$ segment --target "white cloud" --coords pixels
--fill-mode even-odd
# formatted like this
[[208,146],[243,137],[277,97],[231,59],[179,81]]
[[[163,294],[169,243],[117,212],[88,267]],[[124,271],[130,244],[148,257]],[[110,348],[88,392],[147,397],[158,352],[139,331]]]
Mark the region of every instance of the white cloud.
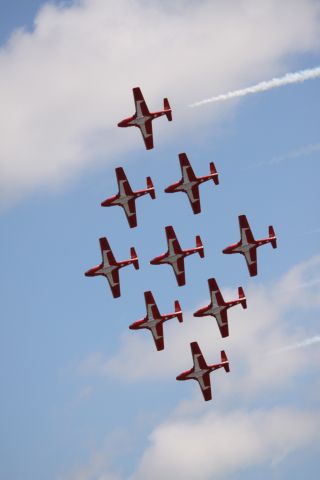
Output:
[[[274,388],[286,387],[299,371],[307,367],[317,368],[319,349],[287,349],[291,345],[298,345],[313,333],[311,323],[313,309],[319,310],[320,304],[320,283],[314,280],[320,276],[320,255],[315,257],[291,269],[280,281],[273,285],[245,288],[248,301],[248,310],[242,310],[239,305],[229,311],[229,320],[230,336],[224,340],[220,338],[215,319],[211,317],[199,319],[186,314],[183,325],[172,320],[164,325],[166,350],[160,353],[155,350],[150,332],[128,332],[124,334],[120,349],[112,358],[106,358],[102,352],[90,354],[80,367],[83,372],[118,378],[130,382],[145,379],[154,380],[172,378],[192,365],[189,343],[194,340],[198,341],[208,362],[219,361],[219,349],[225,349],[229,357],[231,372],[228,376],[217,374],[213,381],[220,396],[230,397],[241,394],[245,396],[261,394]],[[297,312],[305,319],[309,317],[309,323],[305,320],[297,327],[292,325],[292,314]],[[223,288],[222,292],[226,300],[236,296],[235,290]],[[190,385],[190,389],[194,391],[199,387]],[[278,356],[269,354],[278,350]],[[208,297],[201,304],[207,304]]]
[[296,450],[310,445],[319,438],[320,414],[300,411],[290,408],[275,408],[270,410],[240,411],[211,411],[195,416],[188,415],[171,419],[155,428],[150,437],[150,445],[145,451],[136,472],[131,478],[141,480],[153,478],[152,480],[181,478],[188,480],[207,480],[224,478],[243,469],[266,462],[271,465],[280,462],[289,454]]
[[180,129],[206,122],[208,116],[222,115],[218,110],[187,113],[184,106],[197,98],[236,87],[240,84],[259,80],[267,75],[283,73],[287,55],[319,48],[318,40],[320,31],[319,4],[316,0],[268,0],[257,2],[250,0],[225,2],[204,0],[200,2],[147,2],[140,0],[85,0],[68,7],[45,6],[36,17],[34,32],[17,31],[0,52],[0,119],[1,131],[0,154],[0,182],[1,202],[16,199],[38,187],[54,188],[84,169],[99,161],[111,163],[119,155],[133,147],[144,148],[138,131],[123,131],[115,127],[117,121],[133,112],[131,88],[136,85],[142,86],[151,109],[160,107],[163,96],[168,96],[174,109],[175,122],[168,124],[158,120],[155,141],[156,146],[167,137],[177,135]]
[[[311,326],[317,328],[317,319],[320,303],[320,254],[294,267],[275,284],[245,289],[248,301],[248,309],[235,308],[229,311],[231,337],[221,340],[214,319],[196,319],[189,316],[182,325],[173,321],[166,324],[166,352],[156,352],[151,337],[140,332],[129,332],[125,336],[121,347],[114,357],[108,359],[101,353],[92,354],[80,367],[87,374],[98,374],[104,376],[115,376],[124,381],[137,382],[140,378],[158,382],[163,378],[174,380],[177,373],[192,366],[192,361],[188,342],[197,339],[209,363],[219,359],[219,350],[224,347],[230,359],[231,372],[227,374],[221,370],[212,376],[213,402],[204,402],[196,382],[177,383],[175,388],[181,388],[182,395],[188,395],[168,417],[152,428],[148,443],[135,468],[130,480],[182,478],[186,480],[204,480],[232,478],[234,474],[254,466],[267,465],[276,468],[279,463],[286,461],[287,456],[299,450],[310,449],[319,444],[320,410],[311,411],[285,404],[287,399],[280,395],[284,391],[294,396],[299,387],[298,373],[312,369],[319,370],[320,351],[316,342],[305,341]],[[303,399],[311,395],[314,400],[318,392],[314,384],[303,381]],[[236,289],[221,288],[226,299],[234,297]],[[295,312],[301,315],[301,325],[293,324],[292,317]],[[271,355],[275,350],[278,355]]]
[[114,466],[114,464],[119,455],[126,454],[127,451],[132,442],[127,433],[118,429],[109,434],[105,439],[102,446],[98,449],[92,452],[89,459],[85,465],[81,466],[76,466],[69,472],[58,476],[57,480],[121,480],[122,476]]

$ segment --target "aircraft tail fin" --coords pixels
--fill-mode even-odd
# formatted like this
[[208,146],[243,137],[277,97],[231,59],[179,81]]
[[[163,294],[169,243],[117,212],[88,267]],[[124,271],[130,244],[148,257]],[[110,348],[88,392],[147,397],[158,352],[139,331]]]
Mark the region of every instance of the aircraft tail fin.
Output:
[[271,240],[271,244],[274,249],[277,248],[277,241],[274,229],[272,226],[269,226],[269,237]]
[[230,372],[229,361],[226,354],[224,350],[222,350],[221,353],[221,364],[223,364],[223,368],[224,368],[226,372]]
[[180,304],[178,300],[176,300],[175,303],[175,312],[179,322],[183,322],[183,316]]
[[238,290],[239,299],[241,302],[242,307],[245,309],[247,308],[247,304],[245,295],[244,291],[242,287],[239,287]]
[[219,183],[218,173],[216,169],[215,165],[212,161],[210,164],[210,174],[212,175],[212,179],[215,184],[216,185],[220,184]]
[[132,263],[134,267],[136,270],[139,269],[139,263],[137,255],[134,247],[131,247],[130,251]]
[[147,180],[146,178],[148,192],[153,200],[154,198],[155,200],[155,191],[153,183],[151,177],[147,177]]
[[165,114],[166,115],[168,120],[171,121],[172,121],[172,111],[169,102],[167,98],[164,98],[163,102]]
[[199,256],[202,258],[204,258],[204,248],[202,243],[201,238],[198,234],[196,237],[196,247],[198,250]]

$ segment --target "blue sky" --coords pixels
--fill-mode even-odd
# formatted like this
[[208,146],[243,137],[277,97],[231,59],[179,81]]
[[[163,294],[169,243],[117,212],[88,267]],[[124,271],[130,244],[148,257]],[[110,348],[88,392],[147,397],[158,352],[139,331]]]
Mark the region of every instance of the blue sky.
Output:
[[[303,347],[303,340],[318,337],[320,259],[319,176],[319,78],[235,100],[190,109],[188,103],[260,82],[282,74],[320,65],[319,37],[320,21],[319,2],[309,0],[259,2],[259,7],[252,2],[177,2],[174,8],[166,3],[85,1],[63,7],[45,6],[39,13],[40,1],[1,2],[0,90],[2,137],[0,142],[1,260],[1,457],[0,478],[34,480],[215,479],[299,479],[303,476],[317,480],[319,468],[319,343]],[[117,129],[116,123],[133,112],[132,87],[140,84],[150,109],[157,110],[167,95],[173,107],[173,123],[162,118],[154,122],[155,149],[147,152],[136,129]],[[212,375],[213,401],[205,404],[195,382],[176,383],[175,376],[192,365],[189,341],[198,340],[209,363],[217,361],[222,347],[229,354],[231,372]],[[233,298],[241,284],[247,293],[248,308],[230,310],[230,338],[221,340],[213,318],[194,319],[191,312],[208,303],[207,278],[216,277],[226,299]],[[258,250],[259,276],[250,280],[242,257],[221,255],[223,248],[239,239],[237,216],[246,213],[256,238],[264,237],[271,223],[278,234],[278,250],[267,245]],[[115,166],[123,166],[134,189],[144,188],[146,175],[152,177],[158,197],[153,201],[145,196],[137,202],[138,228],[130,230],[120,208],[101,209],[100,202],[116,192]],[[181,177],[177,155],[186,151],[197,175],[207,175],[210,161],[214,161],[220,176],[220,186],[205,183],[201,188],[202,214],[194,216],[184,195],[167,195],[162,190]],[[130,246],[135,246],[140,260],[140,271],[129,268],[120,271],[122,296],[114,300],[103,278],[84,278],[84,271],[100,262],[99,236],[107,236],[117,259],[128,258]],[[186,260],[187,286],[178,288],[169,266],[151,266],[148,261],[166,250],[164,226],[173,224],[183,248],[193,247],[196,233],[202,236],[206,258],[192,256]],[[152,290],[161,312],[170,312],[178,298],[185,314],[183,325],[174,320],[165,324],[165,350],[157,353],[147,331],[129,331],[127,326],[145,315],[143,291]],[[13,33],[24,25],[26,32]]]

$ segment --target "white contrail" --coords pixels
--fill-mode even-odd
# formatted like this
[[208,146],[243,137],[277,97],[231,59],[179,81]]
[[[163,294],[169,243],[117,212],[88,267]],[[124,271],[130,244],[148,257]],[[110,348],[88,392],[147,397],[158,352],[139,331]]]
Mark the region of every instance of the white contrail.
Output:
[[285,346],[279,349],[275,350],[269,353],[274,354],[281,353],[292,350],[295,350],[307,347],[317,343],[320,343],[320,335],[316,335],[313,337],[309,338],[297,343]]
[[193,103],[188,107],[195,107],[203,105],[209,103],[227,100],[233,98],[245,96],[249,94],[265,91],[282,86],[290,84],[303,82],[310,79],[320,78],[320,67],[315,67],[315,68],[303,70],[297,72],[285,74],[283,77],[275,78],[268,81],[263,81],[255,85],[246,88],[233,91]]
[[320,143],[314,143],[316,144],[311,144],[284,154],[283,155],[275,156],[268,162],[265,162],[270,164],[277,163],[282,162],[282,161],[295,159],[300,157],[310,155],[316,152],[320,151]]

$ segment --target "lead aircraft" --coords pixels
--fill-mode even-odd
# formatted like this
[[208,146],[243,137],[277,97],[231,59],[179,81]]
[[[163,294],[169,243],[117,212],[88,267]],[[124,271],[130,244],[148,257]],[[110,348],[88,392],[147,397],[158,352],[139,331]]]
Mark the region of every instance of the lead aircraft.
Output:
[[99,265],[90,269],[86,273],[85,271],[85,276],[91,277],[100,275],[105,277],[108,281],[114,298],[120,297],[121,294],[120,290],[119,269],[128,265],[133,264],[135,269],[139,269],[139,264],[137,255],[133,246],[130,250],[131,255],[131,259],[126,260],[119,262],[116,261],[108,241],[105,237],[99,239],[102,257],[102,263]]
[[213,162],[210,163],[210,174],[206,176],[200,177],[196,177],[196,176],[186,154],[181,152],[179,155],[179,159],[182,176],[181,180],[167,187],[165,190],[166,193],[172,193],[181,191],[186,193],[190,202],[194,214],[201,213],[201,208],[199,190],[199,185],[209,180],[213,180],[216,186],[219,184],[218,174],[216,170],[215,166]]
[[168,99],[164,98],[163,102],[164,108],[163,110],[155,112],[150,112],[147,106],[141,91],[139,87],[133,88],[133,92],[135,107],[136,111],[134,115],[119,122],[117,127],[129,127],[134,126],[139,128],[141,132],[145,145],[146,149],[148,150],[153,148],[153,140],[152,121],[156,118],[165,115],[169,121],[172,121],[172,111]]
[[196,247],[191,249],[186,250],[182,250],[177,238],[174,230],[172,226],[165,227],[167,240],[168,248],[167,252],[151,260],[150,264],[154,265],[158,265],[166,263],[172,266],[179,286],[185,285],[185,273],[184,258],[197,252],[202,259],[204,256],[204,250],[201,239],[199,235],[196,236]]
[[229,336],[228,319],[227,310],[232,307],[240,303],[245,310],[247,307],[246,298],[242,287],[239,287],[238,290],[239,299],[232,300],[228,302],[225,302],[222,295],[217,283],[215,279],[211,277],[208,281],[210,295],[211,299],[211,303],[205,307],[198,309],[193,315],[196,317],[201,317],[211,315],[215,317],[221,334],[222,338]]
[[258,247],[265,244],[270,243],[274,249],[277,248],[277,239],[273,227],[271,226],[268,227],[269,236],[267,238],[256,240],[254,238],[250,227],[247,219],[245,215],[239,215],[239,220],[240,234],[241,238],[239,242],[235,244],[229,246],[224,249],[223,253],[227,254],[240,253],[244,255],[248,268],[250,276],[257,276],[257,255],[256,251]]
[[148,188],[134,192],[131,188],[130,184],[122,167],[115,168],[115,171],[119,190],[118,194],[117,194],[107,199],[101,203],[101,206],[106,207],[117,205],[123,208],[127,218],[130,228],[133,228],[137,226],[137,221],[135,201],[138,198],[144,195],[149,194],[153,200],[155,197],[155,190],[151,179],[150,177],[146,177],[147,187]]
[[220,351],[221,358],[221,362],[217,364],[207,365],[199,346],[197,342],[193,342],[190,344],[193,360],[193,366],[191,369],[181,373],[181,374],[176,377],[177,380],[186,380],[193,379],[198,381],[201,390],[205,401],[212,400],[211,384],[210,379],[210,372],[214,371],[220,368],[224,368],[226,372],[230,372],[229,366],[229,362],[224,350]]
[[144,293],[147,315],[141,320],[139,320],[130,325],[129,328],[133,330],[144,329],[149,329],[152,334],[157,350],[159,351],[164,349],[163,323],[168,320],[177,317],[179,322],[183,322],[183,317],[180,305],[176,299],[175,304],[175,312],[164,315],[161,315],[159,311],[151,291],[145,292]]

